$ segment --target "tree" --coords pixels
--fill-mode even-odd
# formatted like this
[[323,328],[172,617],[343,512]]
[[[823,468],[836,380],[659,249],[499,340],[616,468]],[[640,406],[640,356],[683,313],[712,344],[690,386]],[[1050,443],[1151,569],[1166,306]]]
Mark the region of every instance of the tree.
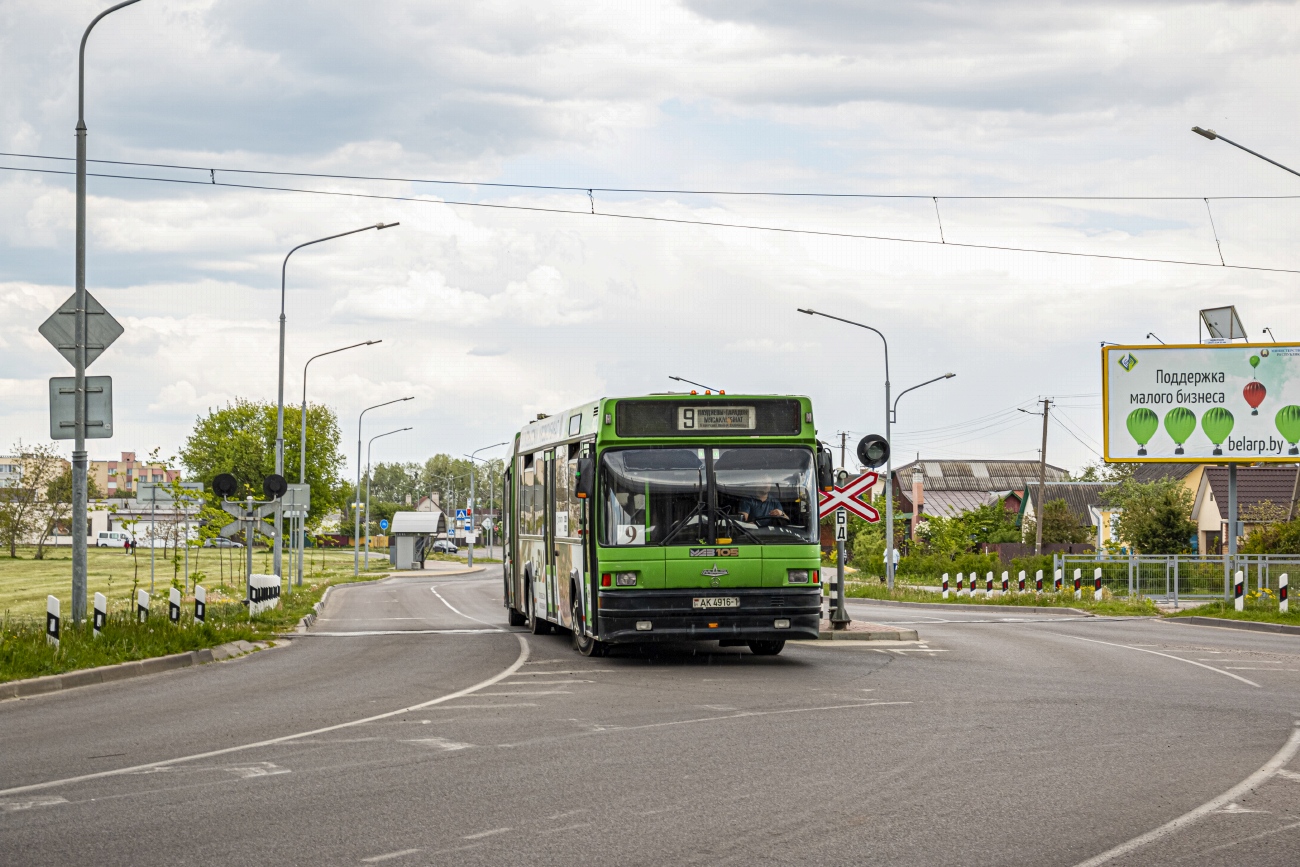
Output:
[[[45,496],[44,521],[40,522],[37,545],[34,559],[42,561],[46,543],[59,527],[67,525],[71,513],[73,488],[71,467],[65,467],[62,472],[50,481],[46,487]],[[93,477],[87,476],[87,491],[88,501],[103,498]]]
[[[1083,525],[1072,512],[1064,499],[1058,499],[1045,502],[1043,509],[1043,543],[1067,543],[1076,544],[1086,542],[1092,537],[1091,529]],[[1026,540],[1036,538],[1036,522],[1032,519],[1027,519],[1024,523],[1024,536]]]
[[1198,528],[1191,519],[1193,500],[1192,492],[1175,479],[1166,479],[1145,483],[1138,483],[1131,478],[1102,493],[1102,503],[1120,509],[1117,531],[1120,539],[1140,554],[1172,554],[1189,552]]
[[[1300,518],[1289,521],[1276,521],[1263,524],[1253,529],[1241,546],[1241,554],[1300,554]],[[1287,510],[1282,508],[1283,518]],[[1242,510],[1243,516],[1246,510]]]
[[[39,532],[44,525],[46,509],[45,499],[51,482],[65,469],[66,462],[51,444],[40,444],[25,446],[20,439],[11,450],[21,469],[21,478],[16,484],[0,489],[0,543],[7,547],[11,558],[17,558],[17,545]],[[86,532],[86,528],[80,528],[80,532]]]
[[[274,472],[275,456],[276,406],[270,403],[237,399],[235,403],[198,418],[179,455],[190,479],[203,482],[208,492],[215,476],[222,473],[234,474],[238,487],[237,496],[263,498],[262,484],[264,478]],[[329,407],[309,404],[307,415],[307,481],[311,487],[311,505],[307,522],[314,527],[324,515],[339,505],[340,475],[345,459],[340,450],[340,433],[336,414]],[[300,424],[301,410],[297,407],[285,406],[285,478],[291,482],[298,482]]]

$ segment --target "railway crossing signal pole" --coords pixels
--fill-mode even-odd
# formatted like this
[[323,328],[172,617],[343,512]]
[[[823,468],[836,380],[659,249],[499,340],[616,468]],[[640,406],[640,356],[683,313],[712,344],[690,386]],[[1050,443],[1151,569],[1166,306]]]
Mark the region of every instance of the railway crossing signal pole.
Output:
[[836,596],[830,619],[834,628],[843,630],[851,621],[844,604],[844,579],[843,562],[844,542],[847,536],[847,513],[850,511],[871,524],[880,521],[880,513],[861,499],[862,495],[869,494],[879,477],[875,472],[866,472],[857,478],[835,487],[829,491],[819,492],[819,518],[824,518],[834,512],[836,516],[836,536],[838,554]]

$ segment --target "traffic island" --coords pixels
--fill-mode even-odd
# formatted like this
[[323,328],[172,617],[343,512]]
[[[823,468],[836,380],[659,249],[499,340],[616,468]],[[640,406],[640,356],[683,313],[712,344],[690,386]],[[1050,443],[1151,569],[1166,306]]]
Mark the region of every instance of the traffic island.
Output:
[[878,624],[857,620],[852,621],[843,629],[833,629],[830,620],[821,620],[818,640],[835,641],[919,641],[917,630],[913,629]]

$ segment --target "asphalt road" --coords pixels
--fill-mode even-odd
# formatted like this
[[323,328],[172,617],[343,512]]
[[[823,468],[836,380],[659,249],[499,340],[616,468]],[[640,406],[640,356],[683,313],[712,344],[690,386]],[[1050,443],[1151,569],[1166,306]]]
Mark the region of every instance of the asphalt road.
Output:
[[1300,639],[1151,621],[921,610],[853,604],[855,618],[915,624],[922,643],[791,645],[775,659],[702,644],[586,660],[570,650],[567,636],[531,636],[504,626],[498,566],[481,576],[402,578],[336,589],[311,635],[239,660],[0,704],[0,864],[517,864],[1216,864],[1295,865],[1300,858]]

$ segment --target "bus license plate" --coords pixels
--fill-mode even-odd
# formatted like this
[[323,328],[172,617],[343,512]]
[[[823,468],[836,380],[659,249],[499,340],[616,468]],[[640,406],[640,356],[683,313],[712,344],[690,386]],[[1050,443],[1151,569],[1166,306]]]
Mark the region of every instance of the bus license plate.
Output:
[[740,604],[739,597],[718,597],[698,597],[693,599],[693,608],[738,608]]

